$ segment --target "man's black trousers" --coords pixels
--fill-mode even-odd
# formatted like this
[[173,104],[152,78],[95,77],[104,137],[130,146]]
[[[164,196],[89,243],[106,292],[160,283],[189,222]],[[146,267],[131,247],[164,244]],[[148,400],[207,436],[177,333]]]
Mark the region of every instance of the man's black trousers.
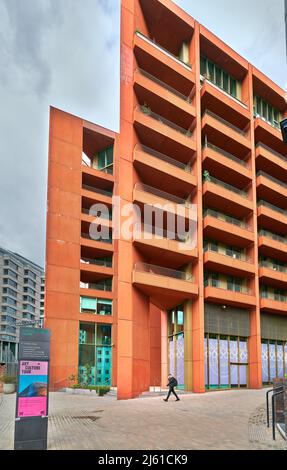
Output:
[[168,400],[172,392],[175,396],[177,400],[178,399],[179,399],[174,389],[174,387],[169,387],[169,389],[168,394],[166,399]]

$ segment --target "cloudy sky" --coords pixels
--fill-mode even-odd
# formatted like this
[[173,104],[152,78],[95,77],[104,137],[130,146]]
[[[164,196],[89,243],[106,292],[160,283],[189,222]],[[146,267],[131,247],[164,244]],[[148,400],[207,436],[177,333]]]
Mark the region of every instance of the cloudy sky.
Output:
[[[0,0],[0,156],[1,160],[0,175],[0,246],[17,252],[44,266],[45,254],[45,232],[49,105],[55,106],[117,131],[119,108],[119,44],[120,0]],[[176,0],[176,3],[220,37],[284,88],[287,83],[284,22],[284,0],[242,0],[238,3],[227,0]]]

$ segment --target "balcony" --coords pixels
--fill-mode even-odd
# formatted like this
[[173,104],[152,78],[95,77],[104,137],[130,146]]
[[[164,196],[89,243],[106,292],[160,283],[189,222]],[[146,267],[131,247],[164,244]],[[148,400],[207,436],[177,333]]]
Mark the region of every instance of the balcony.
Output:
[[286,315],[287,313],[287,296],[285,295],[275,294],[267,293],[269,294],[263,293],[261,291],[260,296],[261,296],[260,301],[260,308],[262,312],[265,312],[277,314],[281,314]]
[[[134,187],[133,194],[133,201],[138,203],[142,206],[147,205],[154,207],[160,211],[167,212],[187,218],[191,216],[189,208],[190,202],[187,200],[178,197],[142,183],[136,183]],[[192,216],[194,215],[192,212]]]
[[190,193],[197,185],[196,177],[192,173],[191,164],[186,164],[181,162],[150,148],[138,144],[135,148],[134,153],[134,165],[143,181],[148,181],[151,186],[155,186],[161,189],[168,188],[175,193],[179,192],[179,196]]
[[151,301],[162,308],[170,308],[180,303],[185,299],[190,299],[195,298],[198,294],[198,286],[195,284],[192,276],[184,272],[144,263],[139,262],[134,265],[134,268],[132,278],[133,285],[142,291],[151,298]]
[[260,200],[257,205],[258,205],[257,213],[258,215],[258,222],[260,226],[268,230],[282,233],[282,235],[286,235],[287,214],[286,210],[269,203],[263,200]]
[[88,185],[83,183],[81,193],[82,197],[84,197],[88,198],[93,201],[93,203],[99,202],[104,204],[111,205],[112,197],[112,191],[110,190],[100,188],[93,186]]
[[168,85],[143,69],[137,68],[134,74],[134,89],[139,102],[144,103],[148,103],[151,108],[157,111],[158,114],[168,119],[172,118],[172,120],[184,127],[189,127],[196,116],[196,112],[195,108],[192,104],[192,96],[188,97],[182,94],[172,87]]
[[95,278],[97,278],[105,276],[111,276],[113,275],[113,271],[112,266],[109,265],[109,263],[104,262],[99,259],[93,259],[81,258],[80,263],[80,267],[81,273],[85,273],[87,276],[91,275]]
[[246,155],[251,151],[251,142],[249,133],[240,129],[211,111],[208,110],[204,112],[202,119],[202,128],[204,135],[208,135],[208,140],[213,142],[217,146],[232,154],[236,153],[237,158],[245,159]]
[[81,233],[81,237],[80,241],[81,247],[83,247],[88,250],[92,250],[93,252],[97,251],[99,255],[102,254],[109,255],[113,252],[114,248],[113,242],[112,238],[95,240],[91,238],[88,231]]
[[203,221],[204,237],[207,239],[217,240],[223,243],[236,246],[243,248],[249,246],[254,240],[254,233],[249,225],[245,222],[221,213],[211,209],[204,210],[204,223]]
[[211,111],[220,109],[222,114],[228,121],[234,125],[239,128],[245,128],[250,122],[250,113],[247,105],[243,103],[238,99],[234,97],[212,82],[202,75],[201,101],[202,105],[202,109],[208,109]]
[[261,254],[267,257],[277,259],[287,263],[287,238],[263,229],[259,231],[258,245]]
[[189,96],[195,84],[195,76],[190,66],[181,61],[180,59],[141,33],[137,31],[134,40],[134,52],[139,66],[148,72],[152,74],[156,71],[158,79],[160,79],[186,96]]
[[198,254],[196,244],[197,246],[197,233],[194,234],[195,239],[193,244],[187,238],[185,242],[174,232],[165,230],[161,230],[155,227],[146,224],[142,224],[141,230],[136,233],[134,239],[134,244],[146,259],[151,259],[156,263],[161,263],[164,258],[172,267],[179,268],[183,265],[195,262],[197,259]]
[[265,145],[260,141],[256,146],[256,166],[257,170],[261,170],[266,172],[267,174],[274,175],[278,175],[279,172],[283,180],[287,181],[287,157],[273,150],[269,147]]
[[226,212],[241,218],[248,216],[253,209],[253,203],[248,197],[248,193],[209,175],[205,180],[203,186],[203,195],[204,205],[213,207],[221,212]]
[[254,294],[247,288],[240,285],[233,285],[228,288],[228,284],[229,283],[217,280],[207,279],[205,282],[205,301],[207,302],[224,304],[244,308],[248,307],[252,307],[256,305],[256,299]]
[[255,266],[250,258],[243,254],[237,254],[229,255],[213,249],[211,244],[207,246],[207,247],[204,253],[204,266],[207,271],[222,273],[234,276],[243,276],[247,277],[255,274]]
[[270,261],[260,261],[259,266],[259,276],[261,283],[279,288],[285,289],[287,286],[287,267],[279,264],[268,262]]
[[177,155],[179,159],[185,163],[188,163],[196,150],[196,144],[193,138],[193,134],[191,130],[185,129],[171,121],[153,112],[148,108],[144,106],[136,106],[134,113],[134,126],[139,138],[140,142],[144,145],[159,151],[165,154],[173,155]]
[[261,117],[256,117],[254,127],[255,125],[255,139],[256,143],[261,142],[271,148],[276,152],[281,153],[286,153],[286,149],[284,148],[284,144],[282,138],[279,125],[277,129],[277,127],[273,126]]
[[252,178],[252,174],[249,163],[236,157],[228,152],[206,141],[203,147],[202,156],[204,167],[211,174],[218,178],[224,173],[232,186],[237,184],[241,187],[245,187],[251,182]]
[[88,177],[91,177],[95,179],[99,183],[104,180],[113,183],[114,179],[113,174],[113,164],[111,164],[101,169],[98,168],[94,166],[92,160],[83,153],[82,158],[82,167],[81,169],[82,173]]
[[262,171],[257,171],[257,195],[259,199],[266,200],[270,200],[275,206],[279,206],[284,205],[287,207],[287,184],[280,180],[269,175]]

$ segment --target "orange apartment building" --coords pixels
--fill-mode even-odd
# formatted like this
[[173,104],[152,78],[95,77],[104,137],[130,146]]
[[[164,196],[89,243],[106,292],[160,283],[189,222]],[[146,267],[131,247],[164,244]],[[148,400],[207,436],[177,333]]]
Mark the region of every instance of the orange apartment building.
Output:
[[[181,388],[199,393],[215,389],[250,387],[259,388],[287,372],[287,158],[279,127],[280,120],[287,116],[287,108],[283,90],[170,0],[121,0],[120,134],[116,133],[51,107],[50,124],[46,266],[45,326],[51,329],[51,389],[58,389],[68,384],[71,374],[94,384],[107,384],[117,387],[118,399],[134,398],[153,387],[166,387],[168,371],[176,376]],[[197,204],[197,247],[179,250],[176,238],[165,232],[161,239],[115,239],[112,232],[113,196],[119,196],[121,205],[133,202],[140,207],[167,202]],[[95,202],[109,206],[109,215],[98,222],[109,229],[110,238],[96,241],[89,236],[89,226],[96,216],[89,211]],[[126,216],[121,215],[120,224],[126,222]],[[165,225],[168,214],[162,214]]]

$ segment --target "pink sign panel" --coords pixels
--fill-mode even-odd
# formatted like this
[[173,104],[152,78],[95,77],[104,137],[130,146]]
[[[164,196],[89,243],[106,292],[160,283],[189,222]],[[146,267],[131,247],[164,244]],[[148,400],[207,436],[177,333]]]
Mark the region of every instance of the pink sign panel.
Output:
[[20,361],[20,375],[47,375],[48,373],[48,362],[30,361]]
[[26,398],[19,398],[18,401],[18,416],[19,418],[24,417],[46,416],[47,401],[47,397],[28,397]]
[[18,391],[18,403],[17,414],[19,418],[24,417],[29,417],[46,416],[47,412],[48,375],[48,361],[20,361],[20,369]]

